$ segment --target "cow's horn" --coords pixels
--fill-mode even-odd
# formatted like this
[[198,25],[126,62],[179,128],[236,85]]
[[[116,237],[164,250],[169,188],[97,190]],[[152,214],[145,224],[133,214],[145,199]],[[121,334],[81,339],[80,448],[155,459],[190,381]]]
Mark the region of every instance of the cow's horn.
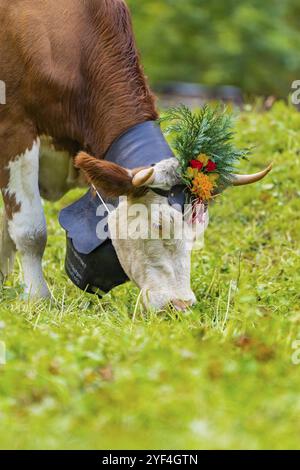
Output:
[[259,181],[263,179],[271,170],[273,166],[272,162],[267,168],[262,171],[255,174],[247,175],[240,175],[232,174],[232,183],[234,186],[238,186],[251,184]]
[[151,185],[154,181],[155,178],[154,173],[154,168],[152,167],[150,168],[144,169],[139,171],[134,177],[132,181],[133,186],[138,187]]

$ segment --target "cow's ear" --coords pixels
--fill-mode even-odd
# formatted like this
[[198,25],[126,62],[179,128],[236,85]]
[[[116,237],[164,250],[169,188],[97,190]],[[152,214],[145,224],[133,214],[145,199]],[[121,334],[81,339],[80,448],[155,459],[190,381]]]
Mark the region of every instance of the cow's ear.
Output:
[[128,195],[133,189],[132,181],[133,177],[130,171],[118,165],[104,160],[100,160],[81,151],[75,159],[75,167],[81,169],[84,173],[89,183],[92,184],[106,196],[111,197],[117,197],[123,195]]
[[75,167],[81,169],[86,176],[87,180],[91,183],[107,197],[116,197],[133,194],[136,192],[137,187],[133,185],[133,179],[137,173],[142,169],[140,168],[131,171],[114,163],[103,160],[100,160],[81,151],[75,159]]

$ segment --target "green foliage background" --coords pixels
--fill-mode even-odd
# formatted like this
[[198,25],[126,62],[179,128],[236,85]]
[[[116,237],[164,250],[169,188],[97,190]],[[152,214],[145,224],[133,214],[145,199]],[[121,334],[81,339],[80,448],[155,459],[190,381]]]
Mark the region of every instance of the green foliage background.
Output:
[[300,30],[299,26],[300,4],[298,0],[227,0],[223,2],[218,0],[134,0],[127,0],[133,14],[135,31],[147,73],[153,83],[161,81],[177,80],[214,85],[237,85],[246,93],[266,95],[273,94],[284,97],[288,95],[292,81],[300,77]]

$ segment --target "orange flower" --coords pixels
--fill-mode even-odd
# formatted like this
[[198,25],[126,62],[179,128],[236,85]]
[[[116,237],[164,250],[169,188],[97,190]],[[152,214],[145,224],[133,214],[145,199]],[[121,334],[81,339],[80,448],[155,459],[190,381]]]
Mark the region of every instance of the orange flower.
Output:
[[211,198],[212,196],[212,192],[215,186],[215,185],[210,179],[208,176],[202,173],[198,173],[198,174],[194,179],[193,178],[191,191],[201,199],[203,200],[207,200]]

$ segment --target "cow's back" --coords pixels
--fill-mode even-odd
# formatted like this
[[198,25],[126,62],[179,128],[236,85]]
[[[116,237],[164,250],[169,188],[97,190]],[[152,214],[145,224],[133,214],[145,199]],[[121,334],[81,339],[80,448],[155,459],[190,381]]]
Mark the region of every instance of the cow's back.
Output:
[[0,0],[0,19],[2,27],[0,33],[0,67],[1,79],[7,83],[7,92],[16,91],[17,85],[22,85],[22,89],[19,90],[23,99],[27,99],[26,93],[30,88],[30,92],[37,91],[36,86],[40,87],[49,82],[55,83],[59,86],[67,86],[78,76],[80,60],[80,38],[87,33],[88,25],[88,17],[84,0],[64,0],[60,2],[53,2],[53,0],[12,0]]
[[[82,147],[89,147],[102,156],[115,137],[137,123],[157,117],[152,95],[140,66],[132,30],[130,16],[123,0],[62,0],[58,2],[50,0],[0,0],[0,79],[6,83],[7,93],[7,105],[0,108],[0,137],[8,130],[1,131],[1,120],[7,128],[28,120],[34,127],[32,135],[46,134],[61,142],[77,143]],[[108,126],[106,122],[112,122],[111,115],[114,123]]]
[[[16,102],[34,117],[42,128],[44,122],[54,122],[59,116],[63,100],[67,100],[72,95],[73,103],[82,88],[81,66],[84,62],[84,44],[98,40],[95,31],[94,18],[96,14],[101,16],[101,10],[107,0],[63,0],[59,2],[47,0],[0,0],[0,79],[6,83],[8,103]],[[44,128],[43,132],[52,131]],[[121,0],[111,0],[117,3]]]

